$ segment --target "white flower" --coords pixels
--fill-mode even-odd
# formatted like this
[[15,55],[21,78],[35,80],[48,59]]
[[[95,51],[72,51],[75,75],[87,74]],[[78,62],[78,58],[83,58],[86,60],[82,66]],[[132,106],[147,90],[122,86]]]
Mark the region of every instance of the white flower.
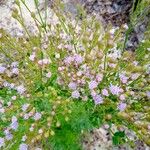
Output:
[[22,138],[22,141],[25,142],[27,138],[27,136],[25,134]]

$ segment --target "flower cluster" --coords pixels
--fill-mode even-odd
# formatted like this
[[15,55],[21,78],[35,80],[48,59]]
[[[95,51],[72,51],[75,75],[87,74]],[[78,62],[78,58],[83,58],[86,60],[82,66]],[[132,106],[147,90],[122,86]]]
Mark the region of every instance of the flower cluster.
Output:
[[[121,119],[124,121],[128,121],[137,127],[140,123],[135,119],[137,114],[143,111],[143,115],[148,113],[147,102],[150,98],[149,59],[149,48],[145,49],[144,62],[141,62],[141,58],[136,53],[128,51],[122,52],[123,41],[122,34],[124,30],[122,27],[115,30],[109,30],[104,33],[99,22],[90,17],[86,20],[80,20],[75,27],[74,24],[77,20],[70,21],[68,17],[64,18],[58,10],[57,14],[54,10],[55,14],[54,21],[50,20],[51,23],[43,24],[43,19],[39,24],[36,17],[31,14],[39,30],[36,35],[25,35],[25,37],[13,37],[0,28],[2,46],[4,59],[0,64],[0,88],[3,92],[0,91],[0,114],[2,122],[0,125],[0,149],[10,145],[12,149],[16,149],[25,150],[32,149],[32,146],[39,146],[37,149],[41,149],[43,143],[47,143],[48,139],[59,135],[59,131],[62,131],[65,125],[70,129],[74,127],[76,132],[80,126],[80,133],[84,132],[84,128],[81,128],[87,123],[83,121],[90,121],[102,119],[104,122],[109,121],[110,124],[115,122],[119,125]],[[140,127],[140,131],[137,129],[138,134],[144,134],[146,139],[150,136],[146,132],[150,125],[145,115],[144,123]],[[84,107],[76,110],[79,103]],[[14,47],[9,47],[8,39]],[[82,124],[78,126],[74,123],[78,122]],[[89,132],[89,125],[87,129]],[[140,105],[143,109],[139,108]],[[86,111],[86,114],[82,113]],[[13,143],[12,141],[18,141]],[[35,144],[40,143],[39,145]]]

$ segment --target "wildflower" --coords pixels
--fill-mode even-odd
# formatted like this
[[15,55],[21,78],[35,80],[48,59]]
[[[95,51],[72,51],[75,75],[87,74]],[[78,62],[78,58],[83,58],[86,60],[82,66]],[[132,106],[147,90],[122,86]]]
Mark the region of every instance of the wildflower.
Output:
[[38,133],[41,134],[43,133],[43,130],[41,129],[39,129]]
[[60,54],[58,53],[56,53],[55,56],[55,58],[59,59],[60,58]]
[[0,74],[4,73],[6,69],[5,67],[1,66],[0,67]]
[[93,98],[96,105],[101,104],[103,103],[103,99],[100,94],[93,97]]
[[101,82],[103,78],[103,74],[99,74],[97,75],[96,76],[96,80],[99,82]]
[[29,56],[29,59],[32,61],[36,60],[35,59],[35,54],[33,54]]
[[22,143],[21,145],[20,143],[19,150],[28,150],[28,145],[24,143]]
[[124,74],[120,74],[119,76],[122,83],[127,83],[128,77],[127,78]]
[[12,118],[12,122],[10,126],[13,130],[17,130],[18,126],[17,118],[14,116]]
[[133,80],[135,80],[141,75],[139,73],[135,73],[131,75],[131,79]]
[[13,68],[12,71],[12,73],[18,75],[19,73],[19,69],[17,68]]
[[24,114],[23,118],[26,120],[29,119],[29,114]]
[[78,55],[75,55],[74,57],[74,61],[75,60],[77,64],[81,64],[83,61],[83,60],[82,56]]
[[51,72],[48,72],[46,75],[47,78],[50,78],[51,76]]
[[0,113],[5,113],[5,109],[4,108],[0,108]]
[[117,86],[115,85],[110,85],[109,88],[110,92],[114,95],[117,95],[117,97],[122,90]]
[[12,96],[11,98],[12,100],[16,100],[17,97],[16,96]]
[[27,139],[27,136],[25,134],[22,138],[22,140],[24,143]]
[[40,119],[41,119],[42,115],[40,114],[42,113],[36,112],[33,118],[35,119],[33,120],[37,120],[36,121]]
[[23,85],[21,85],[16,88],[16,89],[19,94],[23,94],[25,91],[25,89]]
[[11,133],[7,133],[5,136],[6,140],[8,140],[8,141],[12,139],[13,139],[13,135]]
[[70,82],[68,86],[70,89],[75,90],[77,88],[77,84],[74,82]]
[[93,89],[97,87],[98,85],[99,84],[95,81],[91,81],[89,84],[89,89]]
[[22,110],[25,111],[27,110],[30,104],[26,104],[22,105]]
[[126,103],[121,103],[118,105],[118,109],[121,111],[124,111],[127,105]]
[[17,68],[18,66],[18,62],[12,62],[11,65],[12,68]]
[[121,94],[123,95],[120,95],[120,98],[119,96],[120,100],[125,100],[125,95]]
[[147,91],[146,94],[149,99],[150,97],[150,91]]
[[76,99],[80,97],[80,95],[79,91],[75,90],[77,91],[73,91],[72,94],[72,98],[76,98]]
[[66,65],[71,64],[73,61],[74,60],[73,57],[69,56],[67,57],[66,57],[64,61]]
[[43,64],[47,65],[51,63],[50,62],[49,59],[43,59]]
[[5,141],[3,137],[2,139],[0,136],[0,148],[4,146],[5,145]]
[[107,89],[103,89],[102,91],[102,95],[107,96],[109,96],[108,90]]

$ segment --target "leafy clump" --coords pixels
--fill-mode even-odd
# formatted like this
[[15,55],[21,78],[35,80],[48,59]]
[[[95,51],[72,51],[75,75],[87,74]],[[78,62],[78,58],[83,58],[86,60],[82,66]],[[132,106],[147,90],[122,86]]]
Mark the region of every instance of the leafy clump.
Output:
[[[34,1],[39,17],[29,9],[25,2],[21,0],[30,13],[34,23],[34,32],[29,32],[23,18],[19,0],[15,1],[19,8],[13,10],[13,16],[23,27],[24,35],[17,37],[12,36],[4,30],[0,28],[1,36],[1,51],[2,57],[0,67],[0,115],[1,119],[0,128],[0,148],[12,149],[31,149],[37,147],[44,149],[65,150],[69,149],[74,150],[78,150],[82,149],[82,141],[85,134],[98,127],[103,124],[110,124],[109,130],[114,134],[112,139],[114,144],[121,144],[129,141],[124,131],[119,130],[119,126],[124,126],[135,131],[139,137],[149,144],[147,140],[149,137],[148,131],[149,127],[148,118],[150,91],[149,82],[149,47],[140,47],[135,53],[127,51],[124,52],[124,40],[121,34],[125,32],[124,26],[117,30],[111,29],[104,31],[99,22],[94,18],[85,18],[81,20],[74,18],[67,14],[57,4],[50,12],[54,15],[50,20],[44,19],[43,15],[38,8],[38,1]],[[118,127],[118,131],[114,133],[110,130],[113,123]],[[142,113],[143,118],[136,119],[137,113]],[[150,41],[146,40],[145,45]],[[139,53],[143,50],[143,53]]]

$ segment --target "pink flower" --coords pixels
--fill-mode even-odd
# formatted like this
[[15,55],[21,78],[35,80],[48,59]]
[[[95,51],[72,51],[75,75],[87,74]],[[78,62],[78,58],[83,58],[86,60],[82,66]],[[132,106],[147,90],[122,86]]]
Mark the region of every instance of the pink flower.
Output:
[[5,67],[1,66],[0,67],[0,74],[4,73],[6,69]]
[[121,94],[123,95],[120,95],[120,98],[119,96],[120,100],[125,100],[125,95]]
[[102,91],[102,95],[107,96],[109,96],[108,90],[104,89]]
[[118,105],[118,109],[121,111],[124,111],[127,105],[126,103],[121,103]]
[[120,74],[119,76],[122,83],[127,83],[128,77],[127,78],[124,74]]
[[31,55],[30,55],[29,59],[32,61],[36,60],[35,59],[35,55],[33,54]]
[[21,85],[16,88],[16,89],[19,94],[23,94],[25,91],[25,89],[23,85]]
[[34,118],[33,116],[34,120],[38,121],[37,120],[41,119],[41,115],[42,117],[41,113],[37,112],[36,114],[35,112]]
[[103,78],[103,74],[99,74],[97,75],[96,76],[96,80],[99,82],[101,82]]
[[21,145],[20,143],[19,150],[28,150],[28,145],[23,143]]
[[12,73],[18,75],[19,73],[19,69],[17,68],[13,68],[12,71]]
[[12,96],[11,98],[12,100],[16,100],[17,97],[16,96]]
[[12,118],[12,122],[10,126],[13,130],[17,130],[18,126],[17,118],[14,116]]
[[74,61],[75,60],[77,64],[81,64],[83,61],[83,60],[82,56],[78,55],[75,55],[74,57]]
[[114,95],[117,95],[118,96],[122,90],[120,89],[121,88],[115,85],[113,85],[111,84],[109,88],[110,92]]
[[72,98],[74,98],[78,99],[80,96],[80,95],[79,91],[76,90],[72,92]]
[[77,88],[77,84],[74,82],[70,82],[68,86],[70,89],[75,90]]
[[51,76],[51,72],[48,72],[46,75],[47,78],[50,78]]
[[89,84],[89,89],[93,89],[97,87],[98,85],[99,84],[95,81],[91,81]]
[[101,104],[103,103],[103,99],[100,94],[93,97],[93,98],[96,105]]

